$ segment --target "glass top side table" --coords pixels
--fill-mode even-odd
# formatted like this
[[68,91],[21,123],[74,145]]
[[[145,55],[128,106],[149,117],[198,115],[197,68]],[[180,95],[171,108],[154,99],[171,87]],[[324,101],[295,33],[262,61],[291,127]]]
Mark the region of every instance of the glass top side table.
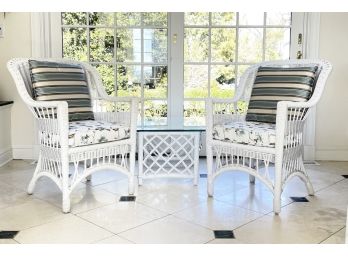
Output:
[[139,179],[139,185],[142,185],[143,179],[163,177],[182,178],[192,178],[195,186],[198,182],[199,168],[200,135],[206,129],[201,127],[161,127],[138,127],[138,147]]

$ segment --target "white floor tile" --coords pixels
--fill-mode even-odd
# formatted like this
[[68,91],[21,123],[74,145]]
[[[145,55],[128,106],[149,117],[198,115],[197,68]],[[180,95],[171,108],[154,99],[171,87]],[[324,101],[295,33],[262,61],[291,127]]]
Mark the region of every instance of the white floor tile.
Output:
[[210,244],[242,244],[244,243],[236,239],[215,239],[207,243]]
[[199,189],[191,184],[177,185],[168,184],[163,188],[156,190],[143,194],[139,194],[137,197],[137,201],[147,206],[169,213],[174,213],[187,208],[194,206],[207,199],[207,195],[205,193],[204,195],[199,193]]
[[284,207],[283,207],[280,215],[269,214],[247,224],[233,231],[237,240],[247,243],[301,243],[319,243],[344,226],[346,217],[344,212],[338,209],[321,206],[316,206],[310,203],[293,203]]
[[213,231],[172,216],[166,217],[122,233],[119,235],[135,243],[148,244],[152,244],[156,243],[163,244],[188,244],[205,243],[212,240],[214,238]]
[[345,237],[346,229],[344,226],[344,228],[334,234],[328,238],[326,240],[321,243],[323,244],[344,244],[345,242]]
[[167,215],[167,214],[135,202],[117,202],[117,203],[99,208],[86,212],[77,215],[97,225],[115,233],[119,233],[126,230],[130,229],[143,224]]
[[[105,191],[100,189],[96,189],[90,186],[81,183],[79,188],[74,190],[71,195],[70,200],[71,198],[71,213],[78,213],[83,212],[113,203],[115,203],[119,200],[119,196]],[[60,208],[61,208],[62,204],[62,194],[58,188],[54,187],[57,190],[48,191],[43,188],[38,192],[35,192],[34,196],[44,200],[51,203]]]
[[6,207],[24,203],[28,200],[33,199],[24,191],[16,188],[10,185],[3,183],[0,182],[0,209]]
[[14,241],[16,240],[10,239],[0,239],[0,245],[5,244],[18,244],[18,242]]
[[[123,179],[121,180],[116,180],[106,183],[100,185],[94,186],[94,188],[99,189],[101,189],[117,195],[129,195],[128,185],[128,181],[127,179]],[[145,187],[137,187],[136,185],[135,190],[135,195],[146,193],[147,191]]]
[[191,222],[214,230],[232,230],[237,227],[263,216],[263,214],[255,212],[234,206],[221,202],[210,199],[206,202],[204,202],[194,207],[188,208],[173,215]]
[[61,209],[57,207],[43,201],[33,198],[33,199],[22,204],[15,205],[1,209],[0,214],[0,228],[3,230],[21,230],[42,224],[49,222],[63,216]]
[[24,243],[60,243],[58,244],[67,243],[91,243],[111,236],[111,233],[94,225],[75,216],[67,213],[64,217],[55,221],[21,231],[15,238],[17,242]]
[[87,184],[94,186],[104,184],[112,181],[123,180],[127,178],[128,177],[120,172],[118,172],[111,170],[103,170],[101,171],[100,171],[93,173],[90,181],[82,181]]
[[[247,209],[266,214],[273,211],[273,195],[270,190],[261,184],[257,180],[255,185],[250,185],[246,188],[241,190],[237,190],[231,193],[223,195],[217,196],[214,195],[214,199],[243,208]],[[282,207],[292,202],[288,197],[282,196]]]
[[132,244],[134,243],[121,237],[116,235],[113,236],[96,242],[94,243],[99,244]]

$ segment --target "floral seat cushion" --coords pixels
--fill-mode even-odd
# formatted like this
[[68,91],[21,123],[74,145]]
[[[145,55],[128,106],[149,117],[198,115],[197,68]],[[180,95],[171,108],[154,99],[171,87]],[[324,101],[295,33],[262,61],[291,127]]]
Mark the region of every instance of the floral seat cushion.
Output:
[[87,120],[81,121],[74,121],[69,123],[69,147],[76,147],[96,144],[100,143],[104,143],[114,141],[125,139],[130,137],[130,128],[127,126],[103,121]]
[[225,124],[215,125],[213,129],[213,138],[217,140],[225,141],[235,143],[251,145],[255,146],[270,147],[275,147],[276,135],[275,128],[276,128],[275,124],[270,123],[250,122],[234,122]]

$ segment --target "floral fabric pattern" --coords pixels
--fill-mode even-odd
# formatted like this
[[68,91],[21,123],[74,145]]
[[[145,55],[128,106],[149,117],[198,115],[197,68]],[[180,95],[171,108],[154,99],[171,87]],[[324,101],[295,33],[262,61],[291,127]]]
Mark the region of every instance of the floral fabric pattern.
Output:
[[130,127],[122,125],[103,121],[87,120],[81,121],[74,121],[69,123],[69,147],[76,147],[90,145],[115,141],[125,139],[130,137]]
[[213,138],[217,140],[225,141],[235,143],[251,145],[255,146],[270,147],[275,147],[276,135],[275,128],[276,128],[275,124],[270,123],[250,122],[234,122],[232,123],[215,125],[213,129]]

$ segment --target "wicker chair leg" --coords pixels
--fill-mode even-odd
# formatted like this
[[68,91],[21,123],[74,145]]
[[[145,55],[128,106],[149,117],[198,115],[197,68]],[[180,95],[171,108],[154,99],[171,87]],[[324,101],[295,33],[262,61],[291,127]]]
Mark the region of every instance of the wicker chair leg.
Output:
[[63,190],[62,197],[62,209],[63,213],[68,213],[70,212],[71,204],[70,199],[70,195],[68,191],[67,190]]
[[36,168],[34,173],[32,179],[31,179],[27,189],[27,193],[30,195],[33,194],[34,189],[36,184],[37,179],[37,175],[39,172],[41,165],[41,155],[40,155],[38,160]]
[[135,182],[134,175],[130,175],[128,179],[128,191],[129,195],[134,195],[135,191]]
[[255,176],[251,175],[249,175],[249,178],[250,184],[255,184]]
[[207,190],[208,196],[212,197],[213,195],[214,187],[213,170],[213,156],[212,147],[207,145],[207,150],[206,148],[207,154]]

